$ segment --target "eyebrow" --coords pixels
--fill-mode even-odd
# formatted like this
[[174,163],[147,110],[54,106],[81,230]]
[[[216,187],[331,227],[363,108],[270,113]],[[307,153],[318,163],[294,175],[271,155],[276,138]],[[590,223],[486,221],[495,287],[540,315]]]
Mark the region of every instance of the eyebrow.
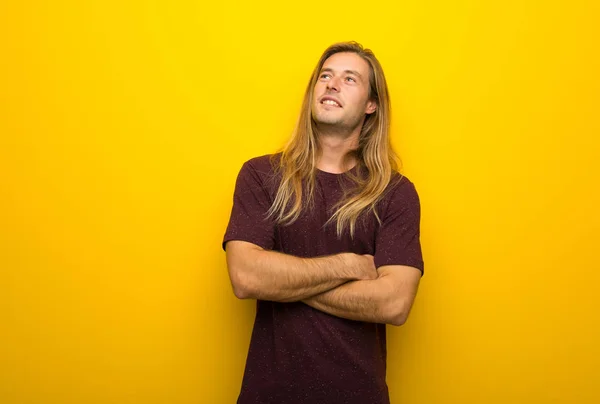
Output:
[[[347,73],[355,75],[361,78],[362,78],[362,75],[358,72],[354,70],[344,70],[345,73]],[[332,72],[333,74],[334,70],[331,68],[325,68],[321,70],[321,73],[326,72]]]

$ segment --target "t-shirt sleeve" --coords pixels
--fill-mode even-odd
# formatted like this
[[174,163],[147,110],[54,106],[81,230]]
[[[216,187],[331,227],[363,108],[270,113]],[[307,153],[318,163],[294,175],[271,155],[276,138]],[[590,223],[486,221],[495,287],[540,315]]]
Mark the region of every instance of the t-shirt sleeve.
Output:
[[374,257],[375,266],[378,268],[385,265],[404,265],[414,267],[420,270],[423,276],[424,266],[420,241],[420,202],[418,194],[413,184],[406,178],[402,178],[390,195],[390,200],[381,223],[376,239],[376,245]]
[[238,175],[236,182],[233,200],[233,205],[228,225],[223,239],[222,247],[225,251],[227,241],[236,240],[246,241],[257,245],[265,249],[272,250],[274,246],[275,237],[274,239],[275,231],[274,220],[267,219],[266,215],[271,205],[268,192],[263,183],[263,179],[261,175],[252,165],[249,160],[242,167]]

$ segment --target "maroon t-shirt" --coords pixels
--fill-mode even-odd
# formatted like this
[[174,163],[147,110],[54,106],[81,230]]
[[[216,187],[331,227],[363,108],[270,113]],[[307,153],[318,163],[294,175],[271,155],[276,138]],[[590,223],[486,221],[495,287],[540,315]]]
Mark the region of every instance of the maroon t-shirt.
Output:
[[[386,382],[386,325],[345,319],[316,310],[301,302],[284,303],[258,300],[256,316],[239,399],[239,404],[304,404],[309,403],[330,404],[385,404],[390,402]],[[312,211],[304,211],[298,220],[287,226],[278,226],[264,216],[274,200],[280,177],[275,176],[268,155],[250,159],[242,167],[237,178],[231,215],[222,246],[231,240],[241,240],[253,243],[263,248],[301,257],[315,257],[346,252],[374,255],[375,267],[386,265],[408,265],[423,271],[423,262],[419,238],[420,204],[414,185],[406,178],[396,173],[378,207],[381,225],[372,213],[358,221],[354,239],[347,232],[340,240],[336,234],[335,223],[322,227],[331,215],[333,206],[342,196],[343,190],[353,183],[344,175],[317,171],[316,182],[315,203]]]

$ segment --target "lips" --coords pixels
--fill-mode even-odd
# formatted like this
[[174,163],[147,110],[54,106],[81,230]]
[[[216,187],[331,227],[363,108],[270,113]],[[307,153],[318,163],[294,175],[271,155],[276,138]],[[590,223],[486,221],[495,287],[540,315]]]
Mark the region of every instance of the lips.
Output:
[[341,108],[342,106],[341,102],[336,98],[331,96],[325,96],[320,99],[320,103],[326,105],[330,105],[334,106],[339,107]]

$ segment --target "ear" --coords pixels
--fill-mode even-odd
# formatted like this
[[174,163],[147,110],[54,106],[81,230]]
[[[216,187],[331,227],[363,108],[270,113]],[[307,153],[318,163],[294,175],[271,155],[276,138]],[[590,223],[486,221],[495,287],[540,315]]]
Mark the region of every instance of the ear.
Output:
[[371,114],[377,109],[377,105],[375,101],[373,100],[369,100],[367,103],[365,111],[365,114]]

